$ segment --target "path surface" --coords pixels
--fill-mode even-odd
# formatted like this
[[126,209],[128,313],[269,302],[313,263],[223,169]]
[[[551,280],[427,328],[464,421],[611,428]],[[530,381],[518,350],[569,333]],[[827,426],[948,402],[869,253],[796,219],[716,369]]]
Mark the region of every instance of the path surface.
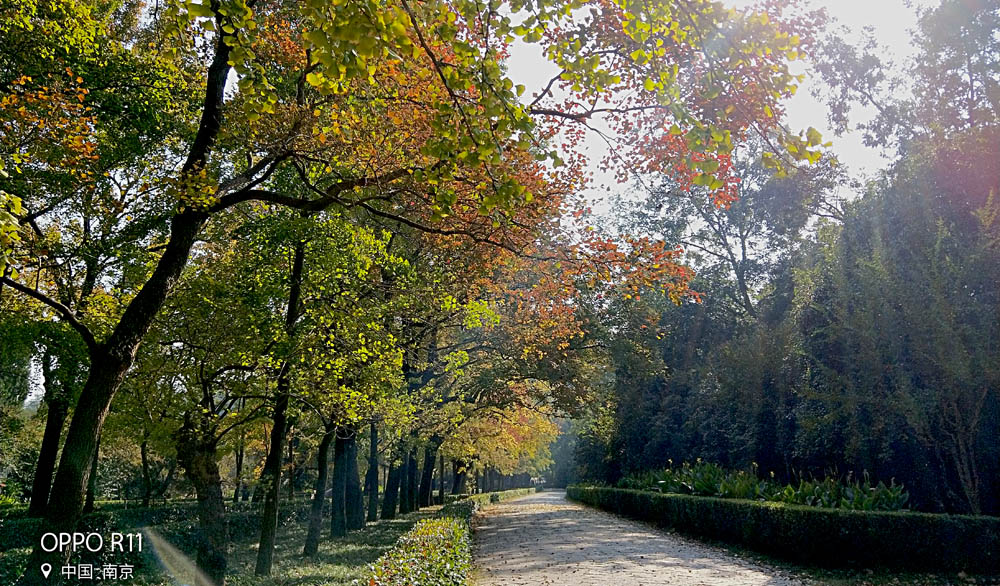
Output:
[[722,550],[566,500],[563,491],[547,491],[490,507],[477,521],[475,554],[478,586],[737,586],[800,586],[800,582],[736,557]]

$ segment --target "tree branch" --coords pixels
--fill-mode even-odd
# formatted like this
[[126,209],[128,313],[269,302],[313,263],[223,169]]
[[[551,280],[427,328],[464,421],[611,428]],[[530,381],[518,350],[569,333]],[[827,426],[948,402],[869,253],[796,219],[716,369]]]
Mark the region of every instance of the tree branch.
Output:
[[67,323],[68,323],[81,335],[89,350],[92,354],[97,349],[99,345],[93,334],[86,325],[79,321],[74,312],[66,306],[38,291],[25,286],[5,276],[0,278],[0,282],[55,309]]

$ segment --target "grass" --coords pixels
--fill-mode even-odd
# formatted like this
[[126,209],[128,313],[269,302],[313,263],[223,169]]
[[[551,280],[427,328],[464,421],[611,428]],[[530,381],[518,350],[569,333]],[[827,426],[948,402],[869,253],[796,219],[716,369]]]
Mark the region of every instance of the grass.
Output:
[[[272,576],[254,577],[258,534],[247,535],[231,543],[229,551],[229,567],[227,583],[231,586],[333,586],[348,585],[362,576],[373,563],[419,520],[432,517],[439,507],[432,507],[391,520],[369,524],[364,530],[352,532],[346,537],[333,540],[326,538],[329,521],[324,522],[324,536],[316,556],[304,557],[301,552],[304,544],[307,528],[307,523],[290,523],[279,527]],[[0,553],[0,584],[12,584],[25,570],[31,548],[22,548]],[[154,562],[139,571],[130,583],[141,586],[174,586],[175,582]]]
[[272,577],[252,576],[256,558],[256,539],[249,543],[237,544],[231,548],[229,585],[238,586],[325,586],[346,585],[361,577],[374,562],[421,519],[432,517],[437,507],[402,516],[394,520],[377,522],[360,531],[352,532],[346,537],[334,540],[326,539],[320,542],[319,550],[316,556],[307,558],[301,554],[306,534],[306,524],[292,524],[279,529]]

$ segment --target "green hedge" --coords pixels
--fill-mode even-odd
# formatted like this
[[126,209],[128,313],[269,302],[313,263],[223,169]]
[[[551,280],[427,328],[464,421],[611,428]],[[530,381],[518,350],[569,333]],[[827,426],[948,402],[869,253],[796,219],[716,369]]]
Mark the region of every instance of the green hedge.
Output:
[[499,502],[534,493],[534,488],[473,495],[449,503],[442,507],[436,519],[422,520],[400,539],[395,546],[377,560],[365,577],[354,583],[366,586],[464,586],[468,584],[472,561],[470,529],[470,520],[477,510],[486,504]]
[[439,518],[420,521],[396,543],[394,547],[376,561],[369,574],[361,583],[367,586],[463,586],[467,584],[472,562],[469,529],[466,521],[454,518]]
[[683,532],[742,545],[754,550],[800,562],[829,566],[885,567],[942,571],[966,570],[980,573],[1000,573],[1000,518],[903,512],[880,512],[814,508],[780,503],[656,493],[614,488],[570,486],[567,490],[567,498],[623,515],[671,527]]

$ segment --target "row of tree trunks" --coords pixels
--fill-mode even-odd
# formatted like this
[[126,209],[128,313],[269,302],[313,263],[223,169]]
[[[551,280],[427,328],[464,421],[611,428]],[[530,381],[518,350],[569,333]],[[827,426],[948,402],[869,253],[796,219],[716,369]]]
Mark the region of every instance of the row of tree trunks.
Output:
[[483,493],[525,488],[529,488],[533,486],[530,474],[504,475],[495,469],[489,468],[481,473],[477,473],[476,478],[477,487],[475,491]]

